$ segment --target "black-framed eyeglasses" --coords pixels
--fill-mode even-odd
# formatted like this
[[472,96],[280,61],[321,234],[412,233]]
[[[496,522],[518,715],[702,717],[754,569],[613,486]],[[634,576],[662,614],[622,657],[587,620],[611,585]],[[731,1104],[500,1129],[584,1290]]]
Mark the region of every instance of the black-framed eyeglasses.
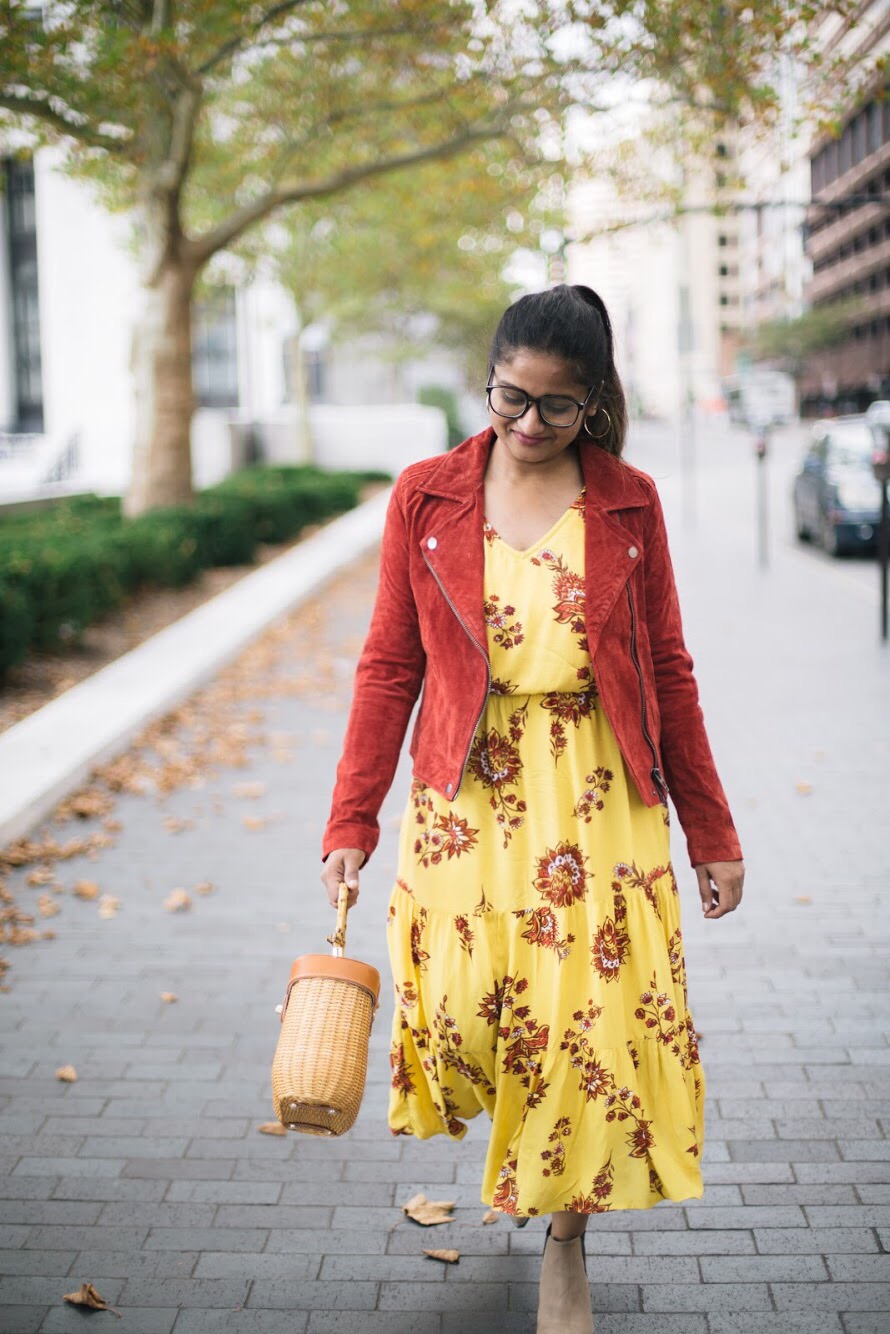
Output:
[[553,427],[564,428],[573,426],[586,408],[597,386],[592,386],[582,403],[564,395],[546,395],[536,398],[517,388],[491,384],[492,369],[486,389],[489,407],[495,414],[508,419],[518,419],[524,416],[530,406],[535,406],[543,422]]

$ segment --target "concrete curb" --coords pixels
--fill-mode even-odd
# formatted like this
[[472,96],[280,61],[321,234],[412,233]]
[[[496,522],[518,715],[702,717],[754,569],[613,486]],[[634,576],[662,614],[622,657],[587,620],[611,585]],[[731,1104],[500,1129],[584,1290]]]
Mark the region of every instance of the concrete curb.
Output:
[[162,715],[205,682],[271,623],[306,600],[339,570],[372,548],[381,536],[390,492],[389,488],[329,524],[285,554],[252,573],[0,735],[0,845],[24,836],[62,797],[88,777],[92,767],[122,750],[143,725]]

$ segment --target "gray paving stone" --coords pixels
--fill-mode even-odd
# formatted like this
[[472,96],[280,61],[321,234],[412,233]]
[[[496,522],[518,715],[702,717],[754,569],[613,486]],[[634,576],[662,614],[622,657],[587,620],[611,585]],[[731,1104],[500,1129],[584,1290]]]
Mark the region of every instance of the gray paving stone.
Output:
[[0,1250],[0,1275],[10,1276],[15,1275],[39,1275],[47,1273],[67,1273],[76,1256],[76,1251],[42,1251],[18,1248]]
[[890,1205],[824,1206],[815,1206],[805,1205],[804,1209],[809,1223],[814,1227],[836,1228],[841,1229],[847,1227],[890,1227]]
[[890,1309],[890,1283],[851,1283],[834,1281],[826,1284],[804,1285],[775,1283],[770,1286],[777,1311],[828,1311],[845,1312],[867,1311],[887,1313]]
[[[179,1308],[175,1307],[136,1308],[132,1307],[122,1308],[122,1316],[127,1321],[129,1328],[142,1334],[170,1334],[179,1314]],[[65,1308],[55,1308],[49,1312],[40,1328],[41,1334],[71,1334],[82,1329],[84,1314],[80,1311],[69,1306]]]
[[810,1205],[850,1205],[860,1203],[852,1184],[819,1184],[801,1183],[791,1185],[787,1184],[777,1185],[745,1184],[740,1188],[745,1205],[770,1205],[787,1204]]
[[46,1316],[46,1307],[42,1305],[34,1307],[10,1303],[4,1306],[2,1313],[4,1334],[35,1334],[39,1331]]
[[642,1307],[645,1312],[675,1311],[706,1312],[710,1317],[712,1313],[745,1311],[752,1312],[768,1311],[773,1309],[767,1284],[763,1282],[725,1283],[704,1284],[699,1286],[666,1284],[642,1288]]
[[[25,1275],[5,1276],[0,1277],[0,1312],[8,1305],[36,1306],[58,1303],[65,1291],[71,1291],[79,1285],[67,1286],[65,1275],[44,1274],[40,1276]],[[120,1294],[122,1284],[119,1280],[109,1279],[106,1283],[102,1294],[110,1304],[115,1304]]]
[[268,1231],[264,1229],[208,1228],[196,1228],[155,1227],[145,1230],[147,1234],[143,1243],[145,1249],[150,1250],[250,1251],[262,1251],[268,1239]]
[[890,1255],[877,1254],[873,1255],[840,1254],[826,1256],[826,1263],[832,1280],[849,1283],[860,1282],[869,1283],[880,1282],[890,1286]]
[[705,1283],[740,1283],[780,1281],[785,1282],[812,1282],[827,1281],[829,1274],[821,1256],[809,1254],[775,1254],[752,1256],[703,1256],[700,1261],[701,1275]]
[[801,1206],[780,1206],[704,1207],[687,1211],[688,1224],[691,1229],[708,1228],[724,1229],[736,1227],[746,1229],[775,1227],[780,1228],[806,1226],[807,1219]]
[[374,1308],[377,1304],[379,1285],[374,1282],[353,1281],[348,1283],[284,1279],[263,1279],[256,1280],[251,1286],[247,1305],[252,1308],[273,1308],[301,1311],[321,1310],[328,1311],[337,1309],[363,1311]]
[[832,1161],[841,1158],[840,1150],[835,1141],[817,1140],[747,1140],[738,1139],[729,1141],[727,1146],[732,1161],[746,1162],[791,1161],[796,1163]]
[[107,1157],[92,1158],[82,1157],[59,1158],[35,1156],[19,1157],[14,1170],[14,1174],[24,1176],[48,1175],[54,1177],[61,1177],[81,1175],[99,1176],[114,1178],[119,1175],[125,1165],[124,1160]]
[[157,1183],[162,1190],[166,1189],[165,1199],[169,1202],[192,1202],[216,1204],[275,1204],[279,1201],[283,1188],[281,1183],[273,1181],[171,1181],[167,1187],[164,1183]]
[[[313,1311],[308,1317],[307,1334],[439,1334],[443,1327],[443,1318],[434,1312],[412,1311],[403,1313],[367,1311],[362,1313]],[[528,1324],[515,1324],[515,1318],[508,1315],[502,1328],[509,1334],[519,1334],[520,1329],[525,1333]],[[477,1328],[486,1328],[473,1324],[467,1331]],[[487,1328],[489,1334],[491,1329],[490,1323]]]
[[129,1159],[122,1166],[121,1175],[125,1177],[144,1179],[159,1179],[166,1182],[173,1179],[224,1181],[232,1176],[235,1164],[233,1160],[214,1160],[209,1162],[193,1159],[140,1159]]
[[[756,1334],[841,1334],[842,1328],[838,1315],[810,1313],[802,1317],[789,1312],[778,1315],[758,1311],[756,1322]],[[709,1334],[752,1334],[751,1316],[745,1310],[735,1314],[711,1314],[708,1319]]]
[[0,1201],[0,1222],[12,1224],[87,1224],[97,1222],[103,1206],[98,1203],[57,1200],[15,1200]]
[[877,1314],[860,1313],[862,1314],[844,1313],[841,1317],[845,1334],[886,1334],[887,1322],[886,1311]]
[[181,1310],[174,1328],[174,1334],[304,1334],[308,1324],[309,1313],[277,1310],[243,1310],[235,1311]]
[[752,1255],[756,1252],[752,1233],[741,1229],[722,1231],[714,1229],[698,1229],[694,1231],[656,1233],[642,1232],[633,1234],[633,1248],[636,1255],[679,1255],[702,1256],[710,1254],[723,1255]]
[[808,1227],[787,1229],[754,1229],[754,1237],[758,1251],[763,1254],[824,1254],[830,1252],[876,1252],[878,1248],[876,1234],[872,1229],[854,1227],[838,1229]]
[[246,1278],[178,1278],[166,1277],[160,1284],[152,1278],[138,1278],[125,1281],[119,1300],[125,1306],[147,1307],[158,1306],[168,1307],[172,1305],[194,1308],[218,1307],[229,1308],[245,1305],[251,1284]]
[[125,1279],[131,1279],[156,1276],[162,1278],[169,1276],[184,1277],[191,1275],[199,1259],[199,1251],[147,1251],[139,1249],[127,1250],[104,1250],[84,1250],[77,1255],[70,1272],[76,1275],[102,1274]]
[[[383,1255],[386,1251],[389,1238],[385,1232],[375,1229],[349,1231],[341,1229],[331,1229],[323,1231],[315,1231],[311,1229],[288,1229],[276,1228],[270,1232],[264,1250],[266,1254],[277,1253],[290,1255],[326,1253],[329,1249],[333,1254],[372,1255]],[[227,1233],[223,1231],[222,1236],[224,1241]]]

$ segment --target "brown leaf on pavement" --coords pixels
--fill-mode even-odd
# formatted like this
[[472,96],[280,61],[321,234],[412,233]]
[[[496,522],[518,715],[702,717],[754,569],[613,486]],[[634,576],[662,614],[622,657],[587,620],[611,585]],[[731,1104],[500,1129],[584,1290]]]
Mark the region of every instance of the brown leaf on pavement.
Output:
[[798,895],[794,897],[794,902],[800,904],[807,905],[812,903],[812,898],[808,895]]
[[205,881],[195,885],[195,890],[198,894],[207,895],[214,893],[217,887],[211,882]]
[[62,801],[56,809],[53,817],[58,823],[73,818],[84,819],[105,816],[114,808],[114,799],[109,792],[97,787],[89,787]]
[[78,1077],[77,1072],[74,1066],[69,1064],[58,1068],[55,1072],[55,1078],[61,1082],[72,1083],[77,1081]]
[[99,886],[96,882],[85,880],[78,880],[73,887],[73,892],[75,896],[85,900],[95,900],[99,895]]
[[108,1305],[106,1301],[101,1296],[92,1283],[83,1282],[79,1291],[63,1295],[63,1300],[72,1304],[82,1306],[93,1310],[110,1311],[121,1319],[121,1313]]
[[39,914],[44,918],[54,916],[60,912],[60,906],[49,894],[44,894],[38,897],[37,905]]
[[493,1224],[499,1221],[500,1215],[497,1211],[492,1210],[488,1210],[484,1215],[481,1222],[485,1225]]
[[161,1001],[168,1004],[174,1003],[178,1001],[178,997],[175,993],[169,992],[161,992],[160,997]]
[[424,1194],[419,1193],[401,1206],[403,1214],[425,1227],[454,1221],[451,1212],[455,1207],[456,1201],[429,1201]]
[[258,1128],[258,1132],[268,1135],[277,1136],[283,1136],[288,1134],[287,1127],[277,1121],[260,1124]]
[[177,817],[169,814],[164,820],[164,826],[167,831],[173,833],[177,833],[194,827],[195,820],[185,817]]
[[111,894],[107,894],[100,897],[98,908],[98,916],[104,920],[112,918],[117,915],[120,906],[120,902],[118,898]]
[[163,902],[163,907],[170,912],[180,912],[189,910],[193,904],[190,896],[184,889],[178,888],[172,891]]
[[232,790],[235,797],[250,799],[257,798],[265,794],[267,787],[267,783],[260,781],[244,782],[235,784]]
[[451,1264],[457,1264],[460,1258],[460,1252],[455,1249],[424,1249],[423,1254],[436,1260]]
[[808,795],[812,794],[813,790],[812,784],[806,781],[798,781],[795,785],[795,790],[801,795]]
[[38,866],[27,874],[26,881],[29,886],[47,886],[57,884],[56,876],[54,870],[49,866]]

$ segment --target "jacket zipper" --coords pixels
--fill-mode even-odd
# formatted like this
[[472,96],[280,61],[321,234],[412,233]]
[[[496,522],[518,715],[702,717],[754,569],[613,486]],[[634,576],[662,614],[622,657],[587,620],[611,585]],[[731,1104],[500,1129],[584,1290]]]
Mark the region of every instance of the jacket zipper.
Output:
[[487,685],[483,702],[473,727],[461,769],[461,774],[454,792],[448,794],[450,800],[454,800],[460,791],[463,776],[473,743],[477,729],[484,713],[491,684],[491,670],[487,650],[483,648],[464,621],[442,583],[440,578],[428,559],[425,551],[422,551],[423,558],[453,613],[473,644],[482,655],[486,665]]
[[647,711],[643,678],[637,652],[636,633],[636,620],[635,607],[630,582],[626,586],[631,618],[631,654],[637,674],[639,683],[641,700],[641,719],[644,736],[649,745],[654,762],[650,774],[661,795],[662,804],[667,805],[667,799],[668,791],[667,786],[658,766],[658,756],[656,747],[648,728]]

